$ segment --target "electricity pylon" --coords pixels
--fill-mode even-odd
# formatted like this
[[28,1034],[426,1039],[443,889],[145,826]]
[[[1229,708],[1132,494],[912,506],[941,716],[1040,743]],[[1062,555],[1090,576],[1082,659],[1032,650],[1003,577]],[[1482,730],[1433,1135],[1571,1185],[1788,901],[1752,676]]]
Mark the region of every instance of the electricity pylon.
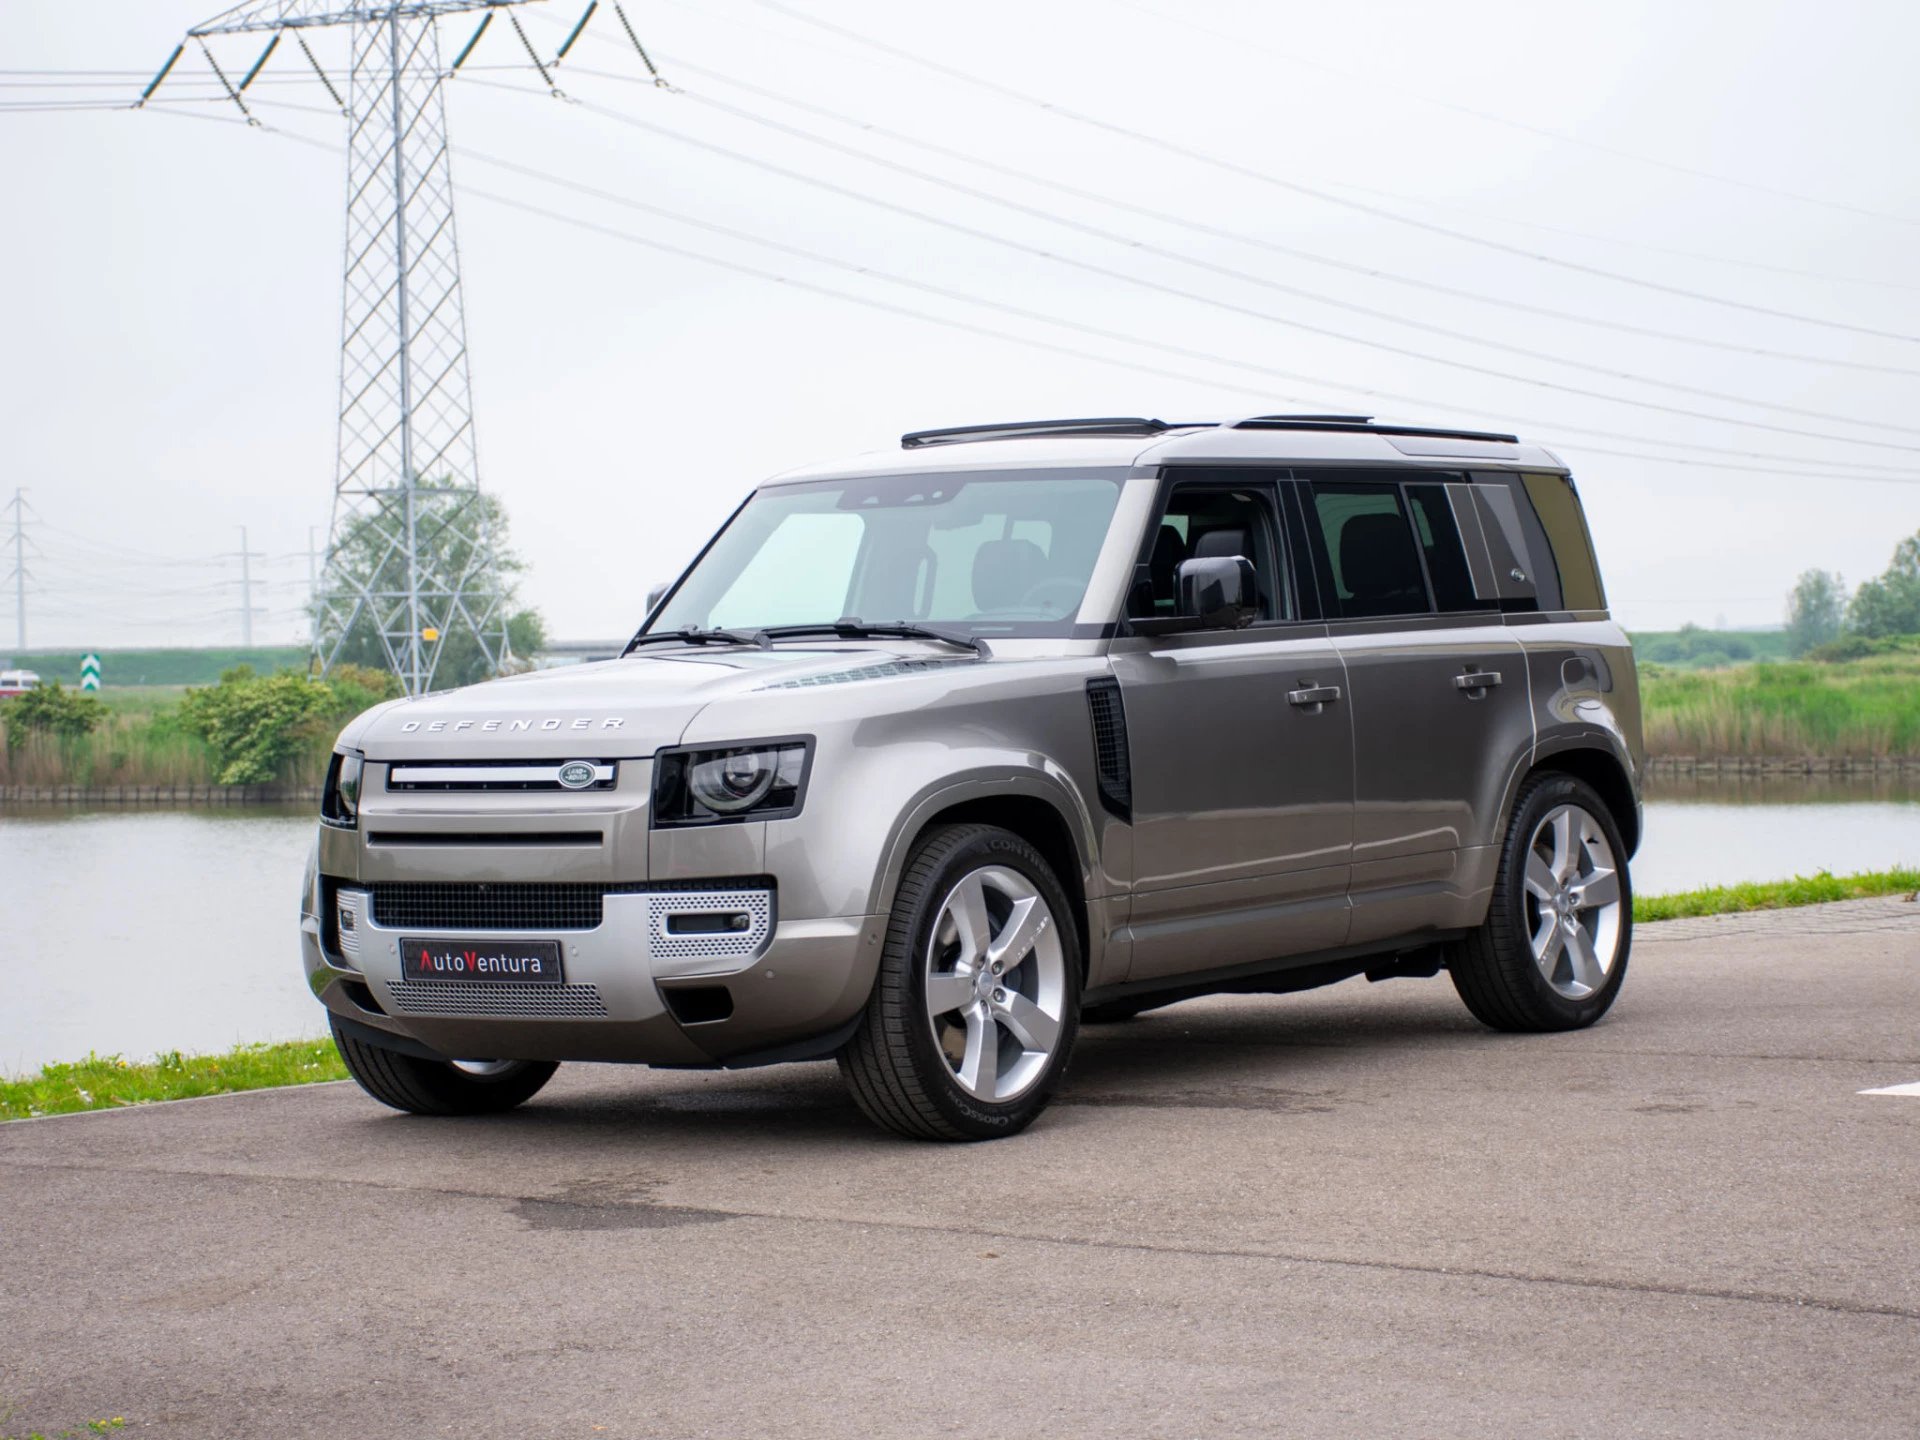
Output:
[[345,110],[350,128],[337,468],[329,544],[314,609],[313,652],[323,671],[376,634],[387,663],[413,695],[430,688],[446,642],[465,631],[494,668],[509,656],[505,612],[488,510],[480,493],[445,112],[436,21],[443,14],[508,8],[526,0],[252,0],[188,31],[189,40],[246,32],[272,32],[266,50],[236,88],[206,54],[236,104],[287,30],[333,92],[301,31],[310,27],[350,26],[351,68]]

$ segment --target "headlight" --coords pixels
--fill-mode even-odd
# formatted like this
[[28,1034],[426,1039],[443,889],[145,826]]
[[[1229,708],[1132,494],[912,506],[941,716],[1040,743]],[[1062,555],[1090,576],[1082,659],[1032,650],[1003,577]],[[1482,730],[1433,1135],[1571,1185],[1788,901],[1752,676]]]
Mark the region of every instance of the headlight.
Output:
[[809,764],[810,744],[804,740],[780,740],[726,747],[664,752],[657,756],[653,819],[656,826],[689,825],[786,818],[801,809]]
[[335,752],[330,762],[322,795],[321,818],[325,823],[348,829],[356,827],[364,760],[364,756],[358,751]]

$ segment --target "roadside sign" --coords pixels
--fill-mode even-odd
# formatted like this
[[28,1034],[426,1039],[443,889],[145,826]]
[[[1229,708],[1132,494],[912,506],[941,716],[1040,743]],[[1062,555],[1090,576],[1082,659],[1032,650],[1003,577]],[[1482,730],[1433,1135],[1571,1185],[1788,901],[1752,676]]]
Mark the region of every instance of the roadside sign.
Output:
[[83,691],[96,692],[101,689],[101,661],[97,654],[89,653],[83,657],[81,668],[81,687]]

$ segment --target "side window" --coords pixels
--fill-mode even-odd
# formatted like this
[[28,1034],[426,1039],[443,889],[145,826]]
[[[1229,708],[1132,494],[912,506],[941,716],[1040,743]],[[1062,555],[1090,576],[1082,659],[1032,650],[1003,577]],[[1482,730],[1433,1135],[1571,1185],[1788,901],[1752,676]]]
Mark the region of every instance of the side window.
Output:
[[1324,568],[1332,580],[1333,599],[1339,618],[1364,618],[1428,613],[1431,609],[1419,548],[1397,483],[1314,482],[1308,512],[1309,528],[1316,531]]
[[1440,484],[1409,484],[1405,492],[1437,609],[1443,613],[1498,609],[1496,599],[1476,596],[1468,555],[1462,541],[1461,528],[1447,486]]
[[1291,580],[1287,572],[1272,492],[1264,487],[1238,487],[1199,483],[1176,484],[1166,509],[1156,522],[1147,563],[1129,598],[1128,615],[1135,618],[1169,617],[1177,611],[1175,578],[1180,563],[1191,558],[1243,556],[1253,564],[1262,620],[1295,619]]

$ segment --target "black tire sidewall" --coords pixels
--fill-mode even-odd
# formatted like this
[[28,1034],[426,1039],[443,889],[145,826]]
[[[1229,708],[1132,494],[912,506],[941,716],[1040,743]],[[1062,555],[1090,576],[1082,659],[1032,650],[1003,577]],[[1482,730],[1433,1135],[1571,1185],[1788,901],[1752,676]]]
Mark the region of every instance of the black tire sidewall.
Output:
[[[1065,1072],[1077,1036],[1081,974],[1080,941],[1063,887],[1035,848],[1011,832],[987,826],[960,842],[943,858],[915,899],[916,910],[906,930],[909,940],[905,953],[888,953],[883,963],[901,967],[901,978],[915,1023],[907,1027],[906,1044],[927,1095],[949,1122],[977,1139],[1017,1133],[1044,1109]],[[1034,884],[1048,905],[1063,946],[1066,992],[1059,1038],[1045,1072],[1025,1093],[998,1105],[978,1100],[960,1088],[925,1016],[926,956],[942,903],[966,874],[991,865],[1013,869]]]
[[448,1117],[498,1114],[517,1107],[538,1092],[559,1069],[556,1062],[522,1061],[494,1075],[473,1075],[448,1063],[406,1054],[357,1039],[341,1030],[336,1017],[328,1016],[334,1042],[352,1078],[371,1097],[390,1107],[415,1114]]

